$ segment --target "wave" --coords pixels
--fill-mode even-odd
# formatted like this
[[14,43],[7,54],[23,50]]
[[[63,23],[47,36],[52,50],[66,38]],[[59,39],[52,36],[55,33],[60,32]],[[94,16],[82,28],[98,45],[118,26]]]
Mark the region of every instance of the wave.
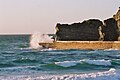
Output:
[[31,35],[30,43],[30,47],[34,49],[41,49],[45,48],[41,45],[38,44],[40,43],[44,43],[53,42],[53,38],[52,40],[51,37],[49,35],[45,34],[37,33],[35,33]]
[[96,65],[107,66],[111,66],[111,61],[109,60],[82,60],[78,61],[67,61],[59,62],[55,62],[56,65],[64,67],[70,67],[78,65],[76,64],[80,64],[84,63]]
[[0,63],[0,68],[12,67],[16,66],[15,65],[10,63]]
[[52,51],[57,49],[47,48],[49,49],[42,49],[39,51]]
[[27,59],[18,59],[11,62],[18,63],[27,63],[25,64],[32,63],[37,63],[38,61],[37,60]]
[[93,73],[83,74],[74,74],[64,75],[60,76],[60,75],[55,76],[57,75],[47,76],[42,76],[38,78],[40,79],[48,79],[61,80],[84,80],[82,79],[87,80],[119,80],[120,78],[120,71],[116,71],[116,69],[112,68],[108,71],[102,72]]
[[89,64],[99,65],[108,66],[112,65],[111,64],[111,61],[109,60],[80,60]]
[[75,66],[79,63],[81,62],[79,61],[65,61],[63,62],[55,62],[56,65],[64,67],[68,67]]
[[120,49],[114,49],[110,48],[112,49],[104,49],[104,51],[116,51]]
[[[47,70],[51,70],[49,69],[54,70],[63,70],[67,69],[68,70],[72,69],[77,70],[86,70],[84,71],[88,70],[92,70],[90,69],[95,70],[106,70],[113,67],[119,68],[120,63],[120,59],[110,60],[86,60],[72,61],[55,62],[49,62],[51,63],[47,62],[49,63],[45,62],[42,62],[38,60],[30,59],[26,59],[27,58],[23,59],[16,59],[12,61],[9,62],[9,65],[8,63],[0,64],[0,68],[7,67],[12,67],[20,65],[30,65],[32,64],[37,66],[35,66],[33,70],[38,70],[36,69],[40,70],[38,69],[42,70],[40,69]],[[38,66],[35,64],[38,64],[39,62],[39,66]],[[40,65],[41,64],[43,65]]]
[[81,74],[72,74],[58,75],[46,75],[40,74],[26,75],[28,74],[24,75],[10,75],[6,76],[8,75],[3,76],[0,76],[0,79],[3,80],[1,79],[9,80],[7,79],[16,80],[120,80],[120,70],[117,70],[113,68],[109,69],[108,71],[100,72],[93,73]]

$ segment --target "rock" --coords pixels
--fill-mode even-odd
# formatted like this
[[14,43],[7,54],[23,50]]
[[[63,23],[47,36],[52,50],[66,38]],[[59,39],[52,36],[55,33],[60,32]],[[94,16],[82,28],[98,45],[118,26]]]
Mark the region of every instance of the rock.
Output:
[[104,25],[102,27],[102,31],[104,35],[104,41],[118,41],[119,34],[118,29],[119,31],[116,20],[114,18],[110,18],[106,20],[104,20]]
[[81,23],[75,23],[70,25],[66,24],[62,24],[58,23],[56,26],[56,27],[57,32],[56,30],[57,40],[64,41],[98,41],[100,37],[99,31],[99,27],[102,25],[103,25],[101,21],[96,19],[89,19],[91,20],[84,21]]
[[118,11],[114,16],[113,14],[113,18],[117,21],[117,25],[119,29],[119,36],[118,40],[120,41],[120,6]]
[[106,20],[104,20],[104,24],[102,23],[103,22],[97,19],[92,19],[84,21],[81,23],[75,23],[70,25],[66,24],[62,24],[58,23],[56,26],[56,36],[57,36],[56,40],[65,41],[117,41],[119,40],[120,42],[120,6],[119,9],[117,13],[112,17],[114,18],[110,18]]

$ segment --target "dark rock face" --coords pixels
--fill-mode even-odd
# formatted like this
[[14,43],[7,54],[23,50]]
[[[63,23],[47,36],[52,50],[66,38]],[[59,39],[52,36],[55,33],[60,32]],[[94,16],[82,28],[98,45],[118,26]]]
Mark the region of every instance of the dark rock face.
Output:
[[119,35],[118,39],[120,42],[120,6],[119,9],[115,15],[113,15],[113,18],[117,21],[117,25],[119,29]]
[[96,19],[89,19],[91,20],[84,21],[81,23],[75,23],[70,25],[66,24],[58,24],[56,25],[56,29],[57,31],[56,30],[57,40],[64,41],[98,41],[100,37],[99,31],[99,27],[103,25],[101,21]]
[[104,25],[102,27],[102,31],[104,35],[104,41],[118,41],[119,33],[119,31],[116,20],[112,18],[108,18],[110,19],[104,20]]
[[106,20],[104,20],[104,25],[100,20],[96,19],[92,19],[85,21],[84,21],[81,23],[75,23],[70,25],[66,24],[57,24],[56,27],[56,31],[57,29],[56,34],[57,38],[55,39],[62,41],[117,41],[119,40],[120,42],[120,6],[119,9],[117,13],[112,17],[114,18],[110,18]]

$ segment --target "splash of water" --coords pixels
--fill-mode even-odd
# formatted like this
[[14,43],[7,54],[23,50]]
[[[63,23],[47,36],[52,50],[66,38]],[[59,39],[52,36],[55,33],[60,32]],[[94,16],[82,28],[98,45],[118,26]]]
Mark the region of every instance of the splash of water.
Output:
[[47,34],[35,33],[31,35],[30,43],[30,47],[34,49],[40,49],[44,48],[40,45],[38,44],[40,43],[44,43],[53,42],[53,38],[52,40],[51,37],[50,38]]

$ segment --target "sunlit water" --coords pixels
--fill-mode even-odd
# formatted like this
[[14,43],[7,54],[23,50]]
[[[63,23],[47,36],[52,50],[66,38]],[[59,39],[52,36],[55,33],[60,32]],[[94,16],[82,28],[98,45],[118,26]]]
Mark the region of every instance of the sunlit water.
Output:
[[8,36],[0,36],[0,80],[120,80],[120,51],[118,50],[111,50],[113,49],[105,50],[72,50],[74,49],[68,50],[62,50],[42,49],[35,49],[31,48],[30,43],[31,36],[29,35],[10,35]]

